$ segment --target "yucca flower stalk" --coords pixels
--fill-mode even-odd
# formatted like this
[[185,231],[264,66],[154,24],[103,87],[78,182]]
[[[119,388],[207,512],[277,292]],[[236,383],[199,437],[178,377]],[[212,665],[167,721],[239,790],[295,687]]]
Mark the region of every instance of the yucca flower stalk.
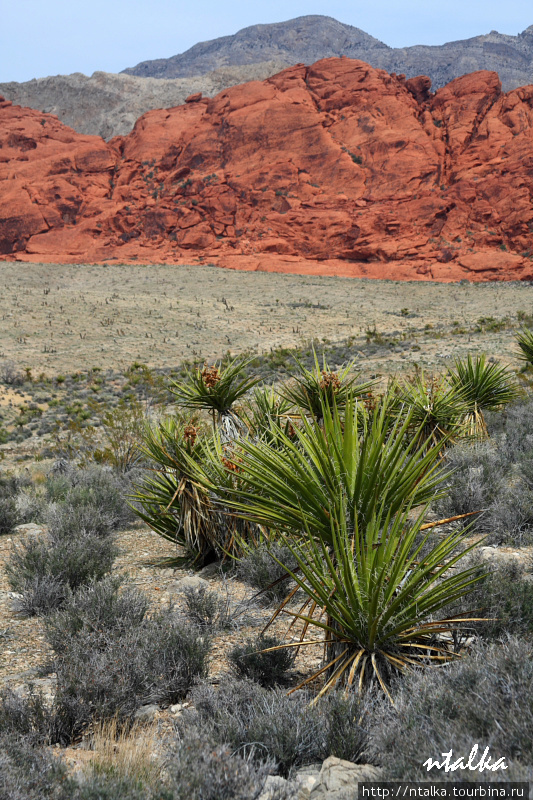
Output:
[[466,405],[465,423],[470,436],[483,437],[487,435],[485,412],[499,409],[516,399],[520,395],[514,374],[508,369],[496,363],[488,363],[485,354],[473,358],[469,354],[465,362],[459,359],[455,359],[455,368],[448,371],[450,383],[460,399]]
[[223,368],[221,364],[210,366],[206,364],[189,373],[185,381],[173,383],[170,388],[171,392],[176,396],[178,404],[185,408],[196,410],[206,410],[211,413],[214,430],[219,425],[225,437],[231,439],[243,432],[243,424],[236,413],[234,406],[250,389],[258,383],[259,378],[251,378],[244,376],[244,370],[251,359],[247,360],[236,358]]
[[[339,504],[347,509],[349,529],[353,530],[370,518],[377,508],[384,505],[394,513],[400,511],[408,504],[414,506],[424,504],[437,495],[442,479],[438,446],[428,446],[423,454],[406,436],[412,422],[409,413],[390,427],[388,401],[387,397],[369,414],[363,404],[348,396],[343,416],[336,406],[322,405],[322,425],[303,415],[292,436],[280,430],[275,450],[268,442],[245,439],[235,443],[234,455],[239,459],[239,490],[223,492],[224,505],[239,515],[266,527],[296,537],[301,536],[307,530],[310,534],[327,542],[331,531],[331,513],[338,514]],[[222,444],[216,438],[205,445],[205,459],[198,466],[196,481],[215,493],[218,481],[213,464],[220,469]]]
[[280,393],[299,413],[303,410],[320,422],[323,417],[323,407],[330,407],[334,404],[339,409],[343,408],[348,395],[363,398],[367,396],[374,385],[374,381],[359,381],[359,373],[354,372],[354,362],[350,363],[338,371],[332,370],[327,363],[325,356],[323,356],[323,364],[321,369],[316,351],[313,349],[314,368],[309,370],[295,357],[298,368],[298,374],[293,379]]
[[393,383],[391,389],[397,398],[396,411],[400,416],[408,410],[410,417],[410,434],[415,437],[415,443],[442,447],[447,442],[464,434],[464,418],[467,411],[466,403],[454,388],[443,378],[433,376],[427,379],[422,371],[406,381]]

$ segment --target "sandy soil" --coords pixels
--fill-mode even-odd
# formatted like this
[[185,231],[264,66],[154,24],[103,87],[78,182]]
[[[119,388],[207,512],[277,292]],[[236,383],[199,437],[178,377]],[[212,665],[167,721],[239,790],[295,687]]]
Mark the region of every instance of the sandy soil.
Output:
[[[361,279],[231,271],[209,266],[63,265],[0,262],[0,360],[13,360],[19,369],[30,367],[34,373],[51,375],[94,367],[122,369],[137,360],[154,367],[176,366],[182,359],[200,357],[212,360],[228,351],[235,353],[251,350],[262,353],[277,347],[293,347],[312,338],[337,342],[353,337],[354,349],[366,342],[366,330],[405,344],[366,358],[365,367],[385,373],[417,365],[434,371],[454,356],[480,351],[516,364],[515,330],[520,326],[518,312],[532,314],[533,287],[523,283],[447,283],[376,281]],[[490,322],[477,324],[482,318]]]

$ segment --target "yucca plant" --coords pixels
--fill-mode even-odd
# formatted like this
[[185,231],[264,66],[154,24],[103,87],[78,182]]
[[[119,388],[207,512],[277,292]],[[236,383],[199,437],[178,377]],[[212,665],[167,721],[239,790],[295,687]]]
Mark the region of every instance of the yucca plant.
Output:
[[410,505],[394,513],[382,503],[371,515],[352,529],[346,495],[341,495],[341,500],[331,514],[329,534],[326,538],[312,535],[310,531],[296,540],[284,535],[279,541],[289,549],[299,566],[292,573],[289,565],[282,564],[307,597],[299,612],[290,611],[283,603],[281,609],[302,624],[300,637],[282,647],[296,649],[303,646],[320,644],[324,645],[324,665],[291,691],[295,691],[322,676],[326,678],[316,698],[339,686],[362,689],[378,684],[391,700],[389,686],[392,676],[412,668],[443,664],[460,656],[454,643],[458,641],[458,629],[477,620],[463,615],[446,616],[446,607],[463,599],[483,576],[477,567],[460,570],[457,563],[473,547],[463,547],[464,530],[451,532],[442,538],[435,538],[432,530],[423,533],[426,508],[413,521]]
[[533,331],[528,328],[524,328],[516,334],[515,338],[521,352],[520,353],[519,358],[524,361],[529,365],[533,365]]
[[178,564],[199,567],[210,561],[228,556],[237,557],[250,547],[257,546],[263,539],[263,531],[252,522],[230,515],[218,499],[218,490],[223,494],[235,490],[239,479],[238,471],[223,453],[215,484],[208,489],[196,480],[205,456],[205,441],[210,439],[194,421],[186,424],[174,417],[169,417],[156,426],[146,429],[143,451],[153,465],[151,472],[136,489],[131,499],[137,503],[133,507],[138,516],[157,533],[182,548],[183,554],[171,560]]
[[408,410],[410,415],[410,434],[415,437],[415,444],[436,445],[441,446],[461,434],[464,429],[463,419],[467,411],[467,406],[458,393],[442,378],[432,377],[427,379],[422,372],[401,383],[392,384],[391,390],[396,397],[396,413],[401,414]]
[[243,425],[234,409],[236,402],[244,396],[250,389],[258,383],[259,378],[252,378],[244,376],[244,370],[250,360],[244,360],[236,358],[223,368],[221,364],[210,366],[206,364],[189,373],[185,381],[173,383],[170,388],[171,392],[176,396],[178,404],[185,408],[196,410],[206,410],[211,413],[214,429],[218,423],[223,434],[228,438],[233,438],[243,431]]
[[465,424],[470,435],[479,437],[487,435],[487,431],[484,414],[488,411],[496,410],[508,404],[517,398],[519,393],[514,374],[508,369],[496,363],[488,363],[485,354],[472,358],[469,354],[465,362],[459,359],[455,359],[455,368],[448,371],[449,381],[466,407]]
[[[439,463],[439,446],[428,446],[423,454],[406,437],[412,421],[408,412],[405,419],[397,420],[390,430],[389,403],[387,397],[369,414],[362,403],[348,396],[342,416],[336,405],[322,404],[322,425],[303,416],[291,435],[279,430],[278,448],[274,449],[266,442],[247,439],[235,443],[229,460],[239,475],[239,488],[225,490],[223,495],[225,505],[240,515],[268,528],[299,537],[306,531],[328,543],[331,530],[330,518],[342,506],[348,515],[347,526],[353,531],[382,506],[395,513],[410,505],[416,506],[426,503],[436,495],[442,479]],[[224,468],[223,447],[217,437],[205,447],[205,461],[197,467],[196,480],[208,490],[220,492],[220,470]]]
[[254,438],[266,441],[272,446],[276,446],[277,435],[280,430],[293,437],[293,423],[290,417],[290,412],[293,407],[291,403],[276,392],[273,386],[269,387],[256,387],[248,404],[243,411],[243,418],[247,425],[250,433]]
[[313,349],[314,368],[309,370],[295,357],[298,373],[290,383],[282,389],[281,395],[299,411],[304,410],[318,421],[322,421],[323,407],[331,407],[334,403],[338,409],[343,408],[348,395],[363,398],[368,396],[375,381],[359,381],[359,374],[354,372],[354,366],[353,361],[338,371],[333,371],[328,365],[324,355],[322,369],[316,353]]
[[196,484],[190,466],[202,459],[203,451],[201,430],[194,421],[186,424],[175,417],[168,417],[157,425],[146,428],[142,451],[152,464],[151,473],[136,487],[131,499],[135,501],[134,509],[138,516],[158,534],[184,549],[183,556],[178,557],[177,561],[197,566],[202,564],[216,553],[218,513],[214,509],[208,493]]

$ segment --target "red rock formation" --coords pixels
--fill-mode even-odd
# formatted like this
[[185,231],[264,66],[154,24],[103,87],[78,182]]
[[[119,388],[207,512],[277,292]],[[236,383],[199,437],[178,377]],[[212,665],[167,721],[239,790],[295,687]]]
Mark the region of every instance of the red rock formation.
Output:
[[292,67],[261,83],[253,82],[226,90],[211,100],[193,95],[183,107],[149,112],[139,119],[131,135],[110,141],[79,135],[48,115],[0,102],[0,257],[30,261],[103,261],[175,263],[208,262],[232,268],[389,278],[455,280],[533,279],[533,85],[502,94],[497,74],[482,71],[457,79],[432,96],[428,79],[390,75],[345,57]]

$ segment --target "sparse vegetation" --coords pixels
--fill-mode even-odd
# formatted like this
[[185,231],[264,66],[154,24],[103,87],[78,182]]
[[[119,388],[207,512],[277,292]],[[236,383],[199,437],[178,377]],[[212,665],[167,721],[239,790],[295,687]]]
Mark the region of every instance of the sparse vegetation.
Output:
[[[40,666],[35,686],[3,691],[0,701],[0,793],[14,799],[147,800],[246,798],[260,794],[268,773],[287,776],[330,755],[383,765],[386,779],[428,778],[416,751],[468,750],[478,738],[510,761],[506,779],[531,780],[529,650],[533,629],[531,566],[520,548],[533,540],[533,410],[528,359],[518,377],[487,357],[464,354],[529,326],[529,314],[495,306],[468,315],[459,302],[447,318],[429,317],[413,295],[399,299],[383,314],[355,321],[320,286],[297,297],[280,292],[264,299],[265,324],[275,330],[286,308],[295,317],[292,331],[301,336],[302,314],[317,318],[333,310],[353,328],[343,341],[302,341],[296,350],[283,343],[203,362],[200,346],[176,357],[175,366],[155,369],[138,358],[129,368],[76,370],[66,365],[51,379],[34,366],[0,363],[0,380],[10,399],[0,410],[0,443],[7,438],[9,467],[0,474],[0,531],[13,540],[6,608],[44,617],[12,626],[0,619],[0,639],[7,650],[20,648],[23,626],[43,630],[52,655]],[[149,552],[154,542],[143,527],[120,536],[142,565],[145,594],[123,579],[124,561],[116,562],[118,532],[140,517],[177,548],[171,566],[207,567],[196,587],[175,591],[171,569],[157,573]],[[385,382],[369,364],[426,363],[425,345],[440,349],[453,331],[455,366],[422,368],[398,378],[382,398]],[[77,743],[82,735],[95,756],[81,777],[50,757],[49,743]],[[222,582],[242,581],[258,591],[244,627]],[[100,322],[103,336],[126,337],[129,323],[114,319],[118,293],[110,295]],[[146,318],[169,321],[184,298],[162,297]],[[238,318],[238,301],[225,286],[215,303],[226,320]],[[190,331],[203,330],[205,297],[197,297]],[[173,324],[150,332],[154,352],[172,332]],[[276,602],[275,619],[261,636],[256,629],[273,612],[263,606]],[[165,742],[154,740],[154,719],[165,718]],[[22,522],[38,522],[24,539],[14,529]],[[441,532],[432,527],[440,520],[480,511],[472,517],[447,521]],[[279,622],[284,616],[293,623],[285,639]],[[432,660],[450,662],[444,669],[426,670]],[[279,787],[279,799],[292,797],[289,785]],[[453,287],[461,301],[471,288]],[[43,355],[51,355],[58,345],[50,340]],[[22,453],[31,469],[15,466]],[[170,408],[178,400],[189,416]],[[362,281],[357,289],[363,296],[371,287]]]

